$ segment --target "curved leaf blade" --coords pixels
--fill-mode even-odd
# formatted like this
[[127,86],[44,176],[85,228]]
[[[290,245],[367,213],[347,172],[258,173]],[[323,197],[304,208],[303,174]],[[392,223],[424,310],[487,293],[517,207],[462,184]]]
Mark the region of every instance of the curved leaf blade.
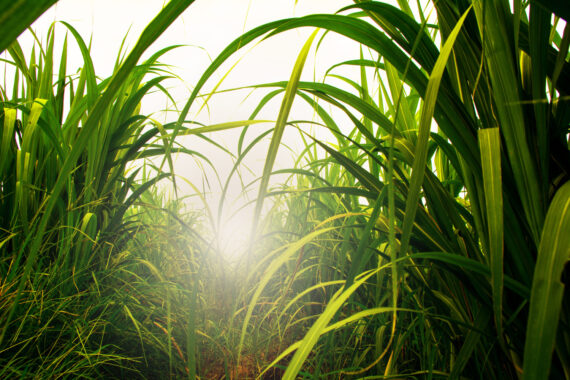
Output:
[[556,338],[556,332],[561,310],[564,287],[561,278],[565,263],[570,259],[570,200],[570,182],[566,182],[557,192],[548,210],[542,232],[531,292],[529,315],[527,325],[523,369],[523,380],[547,378],[550,370],[551,360]]

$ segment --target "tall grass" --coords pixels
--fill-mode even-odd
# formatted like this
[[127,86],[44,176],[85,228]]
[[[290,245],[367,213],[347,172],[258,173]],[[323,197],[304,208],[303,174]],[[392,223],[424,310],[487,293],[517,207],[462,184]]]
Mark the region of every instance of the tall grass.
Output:
[[[96,76],[88,46],[72,26],[64,23],[66,34],[59,57],[55,55],[55,27],[51,26],[44,44],[37,44],[25,55],[17,41],[6,41],[9,59],[4,62],[13,68],[13,86],[0,89],[0,123],[2,127],[0,167],[0,249],[1,255],[0,378],[27,377],[57,378],[66,377],[123,377],[130,373],[153,377],[195,373],[194,358],[177,355],[176,348],[194,333],[181,321],[185,335],[173,337],[174,320],[186,321],[190,316],[174,317],[171,305],[180,292],[172,281],[165,280],[157,269],[158,264],[140,254],[145,250],[136,243],[149,223],[142,212],[133,215],[132,206],[157,183],[172,174],[159,170],[143,173],[131,163],[167,152],[160,136],[172,128],[158,123],[140,113],[140,101],[151,90],[165,91],[160,83],[171,76],[157,61],[169,48],[158,52],[142,63],[137,63],[144,51],[193,1],[172,1],[150,23],[131,52],[124,60],[118,59],[112,77],[102,80]],[[80,49],[84,65],[77,74],[68,74],[67,52],[70,39]],[[192,245],[179,232],[170,243],[184,240],[187,251]],[[32,19],[13,19],[25,27]]]
[[[270,265],[250,304],[250,314],[265,286],[280,266],[299,260],[290,281],[313,274],[300,289],[323,289],[341,279],[345,285],[335,292],[325,292],[325,306],[303,338],[286,352],[296,351],[283,378],[294,378],[307,370],[314,376],[370,376],[383,379],[391,376],[510,378],[569,378],[567,296],[564,292],[564,264],[568,259],[569,196],[568,107],[568,26],[561,37],[556,26],[565,24],[563,7],[521,2],[440,1],[428,4],[414,14],[404,1],[401,8],[378,2],[358,2],[334,15],[313,15],[276,21],[257,28],[239,37],[215,60],[195,87],[194,97],[213,72],[238,49],[257,38],[303,27],[316,27],[346,36],[362,46],[371,58],[358,57],[338,65],[358,65],[361,73],[355,78],[334,74],[352,88],[329,84],[336,66],[323,82],[277,82],[252,86],[285,90],[283,105],[298,96],[314,107],[322,122],[338,137],[336,145],[313,138],[307,139],[307,168],[295,172],[309,181],[307,195],[296,197],[291,227],[306,234],[294,246],[299,256],[287,249]],[[329,104],[352,120],[353,131],[343,134],[323,104]],[[275,148],[269,150],[260,190],[261,197],[265,195]],[[271,146],[276,147],[282,138],[278,122]],[[325,230],[320,224],[334,221],[342,225]],[[314,256],[306,254],[307,245],[316,244]],[[316,160],[316,146],[328,154]],[[435,24],[428,18],[431,11],[438,16]],[[280,94],[275,90],[264,99]]]
[[[111,78],[100,80],[95,74],[88,46],[69,24],[60,59],[54,59],[55,29],[27,56],[11,36],[5,43],[14,71],[14,86],[1,88],[0,215],[1,296],[0,377],[98,377],[355,378],[570,378],[570,345],[566,262],[570,253],[569,117],[568,100],[570,34],[565,7],[544,2],[468,1],[445,0],[423,4],[415,11],[404,1],[398,7],[374,1],[359,1],[333,15],[313,15],[274,21],[239,36],[211,64],[196,85],[176,123],[162,125],[140,113],[140,100],[153,88],[168,93],[160,83],[171,75],[157,61],[170,47],[137,64],[146,48],[192,1],[171,1],[144,32],[130,55],[118,62]],[[247,258],[232,272],[218,256],[197,215],[183,212],[183,199],[167,200],[154,186],[163,179],[172,178],[172,152],[193,153],[177,144],[177,135],[194,135],[242,127],[235,163],[223,191],[250,150],[271,134],[264,172],[251,186],[258,186],[255,233]],[[302,27],[320,28],[328,34],[313,33],[302,49],[287,81],[248,85],[266,93],[248,120],[194,128],[186,117],[209,78],[236,51],[255,40]],[[349,38],[361,47],[360,55],[331,66],[321,82],[300,80],[310,49],[333,32]],[[285,128],[297,128],[305,144],[293,169],[274,171],[273,165]],[[246,142],[260,109],[277,96],[283,96],[275,127]],[[85,64],[78,74],[69,75],[65,64],[68,38],[79,46]],[[293,121],[290,116],[299,100],[311,105],[318,117],[314,122]],[[328,130],[334,137],[329,141],[307,133],[308,127]],[[270,176],[289,173],[290,182],[270,187]],[[136,169],[135,163],[158,155],[168,165],[156,166],[150,161]],[[272,211],[262,214],[265,199],[273,198]]]
[[[124,53],[120,50],[112,77],[98,78],[89,46],[69,23],[52,25],[42,43],[39,35],[31,51],[24,52],[18,42],[12,40],[3,63],[10,78],[0,88],[1,157],[0,240],[0,338],[0,378],[195,378],[252,376],[269,359],[257,360],[270,343],[261,348],[253,341],[245,342],[243,353],[249,364],[238,368],[236,362],[239,328],[244,317],[243,300],[249,291],[237,285],[244,277],[227,266],[216,247],[216,240],[205,226],[208,220],[215,222],[215,216],[187,210],[183,195],[171,200],[159,188],[171,188],[184,180],[173,173],[174,154],[187,154],[213,166],[207,157],[172,140],[177,135],[197,135],[220,149],[220,145],[202,134],[244,123],[193,127],[194,123],[160,123],[141,109],[141,102],[150,92],[159,92],[172,101],[164,83],[175,77],[160,60],[176,45],[158,51],[145,61],[137,63],[145,49],[192,2],[176,1],[168,4],[141,36],[133,51],[123,59]],[[82,52],[83,67],[71,74],[67,60],[72,43]]]

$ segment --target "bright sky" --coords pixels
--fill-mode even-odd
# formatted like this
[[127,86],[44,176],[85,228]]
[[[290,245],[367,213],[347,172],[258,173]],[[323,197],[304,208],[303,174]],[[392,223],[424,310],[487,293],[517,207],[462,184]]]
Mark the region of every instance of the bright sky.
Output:
[[[147,50],[147,56],[166,46],[187,45],[165,55],[161,61],[173,66],[173,71],[184,80],[169,82],[171,92],[181,108],[191,89],[210,62],[228,44],[244,32],[264,23],[282,18],[317,13],[332,13],[353,2],[349,0],[282,0],[198,0]],[[122,40],[127,33],[127,51],[132,48],[143,29],[161,9],[165,2],[161,0],[61,0],[32,25],[39,39],[45,39],[49,26],[55,21],[67,21],[78,31],[87,43],[92,38],[91,52],[96,74],[103,79],[111,74]],[[299,51],[312,30],[305,29],[283,33],[250,49],[246,48],[227,64],[221,67],[217,74],[205,87],[209,90],[239,57],[244,57],[226,79],[222,88],[231,88],[240,86],[288,79]],[[207,108],[197,115],[198,107],[192,109],[188,118],[208,124],[247,119],[261,94],[247,97],[248,91],[215,96]],[[239,212],[235,217],[231,215],[244,204],[240,182],[234,178],[219,231],[222,249],[231,252],[236,245],[236,240],[244,241],[250,224],[251,207]],[[310,56],[305,67],[303,78],[321,80],[324,72],[331,64],[358,56],[358,45],[348,40],[330,35],[320,47],[316,60],[314,55]],[[215,183],[213,174],[207,171],[210,188],[203,188],[202,169],[193,161],[186,158],[177,161],[175,172],[206,192],[208,205],[216,215],[221,186]],[[228,155],[206,145],[193,136],[181,140],[185,146],[200,151],[213,161],[220,176],[224,181],[233,163]],[[253,171],[245,177],[246,183],[258,177],[262,171],[267,144],[252,153],[246,165]],[[142,113],[152,113],[167,107],[163,96],[149,96],[143,102]],[[235,153],[238,131],[211,135],[220,143]],[[80,52],[70,40],[68,64],[69,72],[75,72],[82,64]],[[290,119],[313,119],[312,111],[297,101]],[[267,111],[257,118],[275,121],[281,98],[276,98]],[[284,150],[278,156],[276,167],[290,167],[293,161],[291,153]],[[292,130],[285,134],[284,141],[293,146],[298,133]],[[61,42],[66,31],[64,25],[58,25],[56,31],[56,43]],[[31,44],[32,38],[27,32],[19,39],[24,49]],[[192,194],[191,187],[182,184],[183,193]],[[177,116],[171,112],[169,121]],[[258,127],[265,131],[270,125]],[[258,187],[257,183],[253,188],[255,195]],[[200,207],[195,202],[192,207]]]

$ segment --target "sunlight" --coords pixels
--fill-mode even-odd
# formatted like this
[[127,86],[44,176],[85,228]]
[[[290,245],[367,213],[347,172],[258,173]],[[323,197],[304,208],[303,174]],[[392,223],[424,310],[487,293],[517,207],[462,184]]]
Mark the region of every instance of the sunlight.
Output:
[[243,209],[229,217],[221,219],[216,235],[216,240],[218,252],[230,263],[235,263],[245,258],[249,243],[250,243],[251,229],[253,218],[253,210],[247,209]]

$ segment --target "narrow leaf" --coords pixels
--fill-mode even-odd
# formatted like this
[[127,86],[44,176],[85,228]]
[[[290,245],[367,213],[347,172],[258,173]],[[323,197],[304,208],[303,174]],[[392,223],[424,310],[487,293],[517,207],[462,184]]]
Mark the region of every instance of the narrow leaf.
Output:
[[435,108],[439,88],[447,62],[452,50],[453,46],[465,19],[471,7],[461,17],[446,41],[437,60],[429,79],[418,132],[418,138],[416,146],[410,186],[406,203],[405,213],[402,230],[401,246],[400,253],[406,254],[411,235],[414,220],[417,209],[420,196],[420,190],[422,185],[427,157],[428,140],[430,134],[432,119]]
[[478,131],[483,175],[483,181],[486,205],[488,233],[488,254],[490,257],[491,281],[493,296],[493,305],[495,322],[499,338],[502,339],[502,309],[503,287],[503,244],[504,238],[503,209],[501,167],[500,140],[499,128],[489,128]]
[[[297,90],[301,74],[312,43],[318,32],[318,28],[311,35],[301,50],[294,67],[289,81],[286,88],[284,96],[278,116],[268,152],[266,157],[257,200],[256,204],[254,220],[258,220],[262,209],[264,198],[267,192],[268,183],[281,141],[287,121]],[[252,225],[252,233],[258,226]]]
[[556,337],[557,326],[560,318],[564,288],[561,278],[565,263],[570,259],[570,200],[570,182],[566,182],[556,193],[547,213],[541,236],[536,265],[531,290],[529,314],[527,325],[523,369],[523,380],[539,379],[548,378]]

